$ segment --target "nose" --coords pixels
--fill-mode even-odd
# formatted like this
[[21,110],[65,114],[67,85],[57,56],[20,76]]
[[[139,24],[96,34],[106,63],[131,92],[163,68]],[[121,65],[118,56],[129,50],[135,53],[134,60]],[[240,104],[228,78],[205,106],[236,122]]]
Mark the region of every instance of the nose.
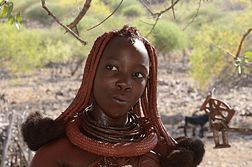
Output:
[[116,81],[115,85],[118,90],[126,91],[130,91],[132,88],[133,87],[131,78],[128,76],[121,76],[121,78]]

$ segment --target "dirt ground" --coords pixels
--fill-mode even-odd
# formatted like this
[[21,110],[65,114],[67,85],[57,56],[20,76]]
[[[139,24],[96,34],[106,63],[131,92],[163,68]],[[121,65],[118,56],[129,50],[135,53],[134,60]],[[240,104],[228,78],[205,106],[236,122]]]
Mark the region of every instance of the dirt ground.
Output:
[[[0,122],[1,124],[8,123],[8,119],[2,114],[4,113],[17,112],[24,119],[31,112],[38,111],[49,117],[56,118],[70,103],[74,97],[80,85],[81,81],[82,68],[79,70],[76,75],[70,77],[70,70],[68,67],[60,66],[59,67],[43,69],[27,74],[21,74],[15,75],[8,72],[3,69],[0,69],[0,94],[1,100],[0,115],[1,113]],[[166,68],[162,68],[159,73],[158,86],[158,107],[160,112],[169,117],[181,114],[177,121],[173,118],[173,123],[170,122],[166,123],[167,130],[175,137],[184,135],[183,130],[178,127],[183,125],[183,116],[190,115],[199,108],[208,92],[201,92],[196,89],[192,80],[182,71],[181,73],[168,70]],[[205,144],[206,152],[200,167],[250,167],[252,163],[252,133],[248,134],[237,132],[232,132],[229,134],[230,148],[220,149],[213,149],[214,145],[211,132],[206,131],[203,140]],[[252,95],[252,87],[237,87],[224,93],[216,91],[216,96],[220,99],[230,104],[237,112],[231,122],[231,127],[252,128],[252,116],[241,116],[241,114],[252,112],[252,105],[251,101]]]

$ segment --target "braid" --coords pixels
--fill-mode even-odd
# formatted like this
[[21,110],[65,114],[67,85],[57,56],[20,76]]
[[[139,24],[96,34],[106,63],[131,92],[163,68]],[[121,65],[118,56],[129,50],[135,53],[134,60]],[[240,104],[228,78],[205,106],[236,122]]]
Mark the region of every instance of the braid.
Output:
[[73,116],[80,112],[86,107],[91,104],[90,103],[90,99],[92,90],[93,81],[95,76],[96,69],[97,67],[103,51],[105,47],[114,34],[111,31],[110,33],[106,33],[104,34],[96,40],[90,53],[87,59],[84,71],[82,83],[79,89],[75,98],[68,108],[57,118],[57,120],[61,120],[62,118],[65,122],[66,121],[70,120]]
[[149,54],[150,62],[151,62],[150,75],[150,81],[147,86],[148,91],[147,99],[148,97],[148,113],[151,115],[149,116],[152,121],[155,128],[157,132],[158,133],[163,137],[164,137],[166,141],[169,145],[173,146],[177,143],[176,142],[170,135],[166,130],[162,122],[161,121],[160,116],[157,109],[157,57],[154,48],[148,43],[150,42],[146,42],[145,45]]

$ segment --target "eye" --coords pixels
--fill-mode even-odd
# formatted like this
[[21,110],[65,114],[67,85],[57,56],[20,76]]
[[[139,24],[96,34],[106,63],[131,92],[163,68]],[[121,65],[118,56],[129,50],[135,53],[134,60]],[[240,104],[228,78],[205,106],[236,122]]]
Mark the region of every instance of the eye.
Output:
[[118,68],[116,66],[112,65],[108,64],[110,65],[106,65],[106,69],[110,70],[111,71],[118,71]]
[[144,78],[144,74],[143,74],[139,72],[135,72],[134,74],[133,72],[133,77],[140,78]]

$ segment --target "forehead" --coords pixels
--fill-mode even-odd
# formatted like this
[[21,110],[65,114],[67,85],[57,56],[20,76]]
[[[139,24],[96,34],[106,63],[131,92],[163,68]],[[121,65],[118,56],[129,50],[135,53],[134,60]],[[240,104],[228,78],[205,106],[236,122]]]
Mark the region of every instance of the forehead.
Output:
[[115,37],[111,39],[107,45],[103,53],[102,59],[107,58],[115,58],[120,59],[120,57],[123,57],[123,54],[126,53],[133,58],[133,56],[138,56],[141,60],[145,61],[145,63],[149,64],[149,57],[148,52],[143,42],[136,38],[132,39],[131,39],[124,37]]

